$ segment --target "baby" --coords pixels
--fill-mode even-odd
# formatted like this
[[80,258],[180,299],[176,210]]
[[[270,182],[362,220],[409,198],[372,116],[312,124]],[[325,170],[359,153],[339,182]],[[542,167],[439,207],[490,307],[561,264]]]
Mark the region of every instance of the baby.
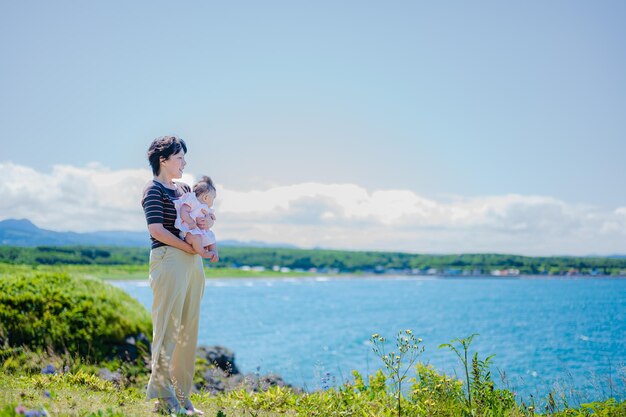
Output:
[[209,258],[211,262],[217,262],[219,258],[216,245],[216,239],[214,233],[210,230],[203,230],[198,227],[195,221],[196,218],[208,215],[214,220],[214,211],[212,207],[216,194],[216,189],[210,177],[204,176],[193,186],[193,192],[189,192],[184,194],[178,199],[174,201],[177,213],[177,217],[175,221],[175,227],[179,229],[181,237],[195,249],[196,253],[200,254],[205,251],[209,251]]

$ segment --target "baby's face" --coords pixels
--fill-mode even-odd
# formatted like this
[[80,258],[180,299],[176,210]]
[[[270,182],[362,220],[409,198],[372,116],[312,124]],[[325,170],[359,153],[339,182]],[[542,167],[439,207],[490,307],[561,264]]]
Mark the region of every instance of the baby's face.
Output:
[[201,202],[207,205],[208,207],[212,207],[213,204],[216,197],[216,192],[214,191],[208,191],[210,192],[203,193],[199,198],[200,202]]

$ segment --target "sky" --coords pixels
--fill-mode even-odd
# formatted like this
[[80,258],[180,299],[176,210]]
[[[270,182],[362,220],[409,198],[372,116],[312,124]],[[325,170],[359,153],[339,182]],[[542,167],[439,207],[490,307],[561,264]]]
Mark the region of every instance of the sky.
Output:
[[0,127],[0,196],[0,218],[29,218],[40,227],[53,230],[146,230],[139,202],[143,184],[151,178],[145,155],[152,138],[173,134],[184,138],[188,145],[186,182],[208,173],[218,185],[216,234],[218,238],[289,243],[304,247],[386,250],[431,253],[490,252],[536,255],[626,253],[626,171],[623,167],[626,144],[626,6],[623,1],[428,2],[322,1],[271,1],[257,2],[120,2],[0,2]]

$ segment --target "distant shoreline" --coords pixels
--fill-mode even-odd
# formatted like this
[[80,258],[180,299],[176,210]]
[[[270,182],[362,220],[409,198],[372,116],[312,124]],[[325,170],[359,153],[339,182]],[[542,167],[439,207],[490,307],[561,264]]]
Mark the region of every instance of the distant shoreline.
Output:
[[[477,276],[461,277],[437,276],[433,277],[392,275],[387,276],[373,275],[345,274],[332,276],[324,275],[298,276],[271,276],[267,275],[249,276],[206,276],[205,279],[210,281],[215,280],[237,280],[256,279],[261,280],[265,279],[280,280],[299,280],[320,281],[343,280],[366,279],[394,280],[403,279],[428,280],[452,280],[456,281],[479,280],[507,281],[526,280],[620,280],[626,280],[626,276],[529,276],[509,277]],[[111,282],[121,281],[128,282],[147,282],[149,278],[99,278],[104,281]],[[315,278],[329,278],[324,280],[318,280]]]
[[[480,277],[513,278],[521,276],[569,277],[587,277],[626,276],[626,258],[558,257],[531,257],[501,254],[464,254],[432,255],[395,252],[372,252],[307,249],[234,247],[220,248],[220,261],[216,264],[205,263],[207,276],[224,277],[341,276],[413,276],[463,278]],[[0,271],[15,268],[38,270],[52,269],[98,276],[107,279],[146,279],[148,274],[149,248],[129,248],[96,246],[45,246],[32,248],[0,246]]]
[[[304,271],[288,271],[284,272],[269,270],[260,270],[225,267],[205,267],[205,275],[207,279],[306,279],[312,278],[345,279],[366,278],[389,279],[418,279],[427,280],[431,279],[456,280],[488,279],[493,280],[552,279],[625,279],[626,275],[554,274],[529,274],[507,275],[479,274],[420,274],[373,272],[368,271],[328,273]],[[119,265],[86,265],[64,264],[44,265],[12,264],[0,262],[0,275],[18,272],[63,272],[109,281],[148,281],[149,264]]]
[[[205,276],[207,280],[220,279],[305,279],[314,280],[322,278],[326,278],[330,280],[339,279],[354,279],[358,278],[375,279],[395,279],[450,280],[484,279],[497,280],[542,279],[626,279],[626,276],[620,275],[532,275],[521,274],[514,276],[497,276],[485,274],[481,275],[431,275],[409,274],[394,274],[350,273],[326,274],[307,272],[297,273],[297,274],[269,272],[245,272],[235,268],[208,269],[205,269]],[[122,276],[104,276],[96,277],[108,281],[124,280],[122,281],[146,281],[148,278],[146,272],[146,277],[138,277],[126,278]],[[217,274],[213,271],[220,271]]]

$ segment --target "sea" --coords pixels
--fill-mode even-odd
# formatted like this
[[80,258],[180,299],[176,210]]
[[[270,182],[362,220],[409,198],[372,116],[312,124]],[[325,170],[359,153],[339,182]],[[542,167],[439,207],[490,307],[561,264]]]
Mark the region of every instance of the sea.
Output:
[[[288,383],[310,391],[336,386],[353,379],[352,369],[368,376],[385,366],[373,351],[372,334],[378,334],[386,338],[386,351],[398,351],[395,344],[398,333],[412,332],[424,350],[417,359],[446,374],[463,378],[464,370],[458,357],[447,347],[442,346],[473,335],[469,350],[470,358],[476,351],[480,360],[491,356],[491,376],[497,386],[512,390],[520,401],[541,401],[550,392],[575,404],[612,397],[626,398],[626,278],[491,277],[469,278],[376,275],[357,277],[239,278],[207,279],[201,310],[199,344],[224,346],[234,352],[236,365],[242,373],[278,374]],[[137,299],[149,310],[153,300],[148,281],[117,281],[112,283]]]

